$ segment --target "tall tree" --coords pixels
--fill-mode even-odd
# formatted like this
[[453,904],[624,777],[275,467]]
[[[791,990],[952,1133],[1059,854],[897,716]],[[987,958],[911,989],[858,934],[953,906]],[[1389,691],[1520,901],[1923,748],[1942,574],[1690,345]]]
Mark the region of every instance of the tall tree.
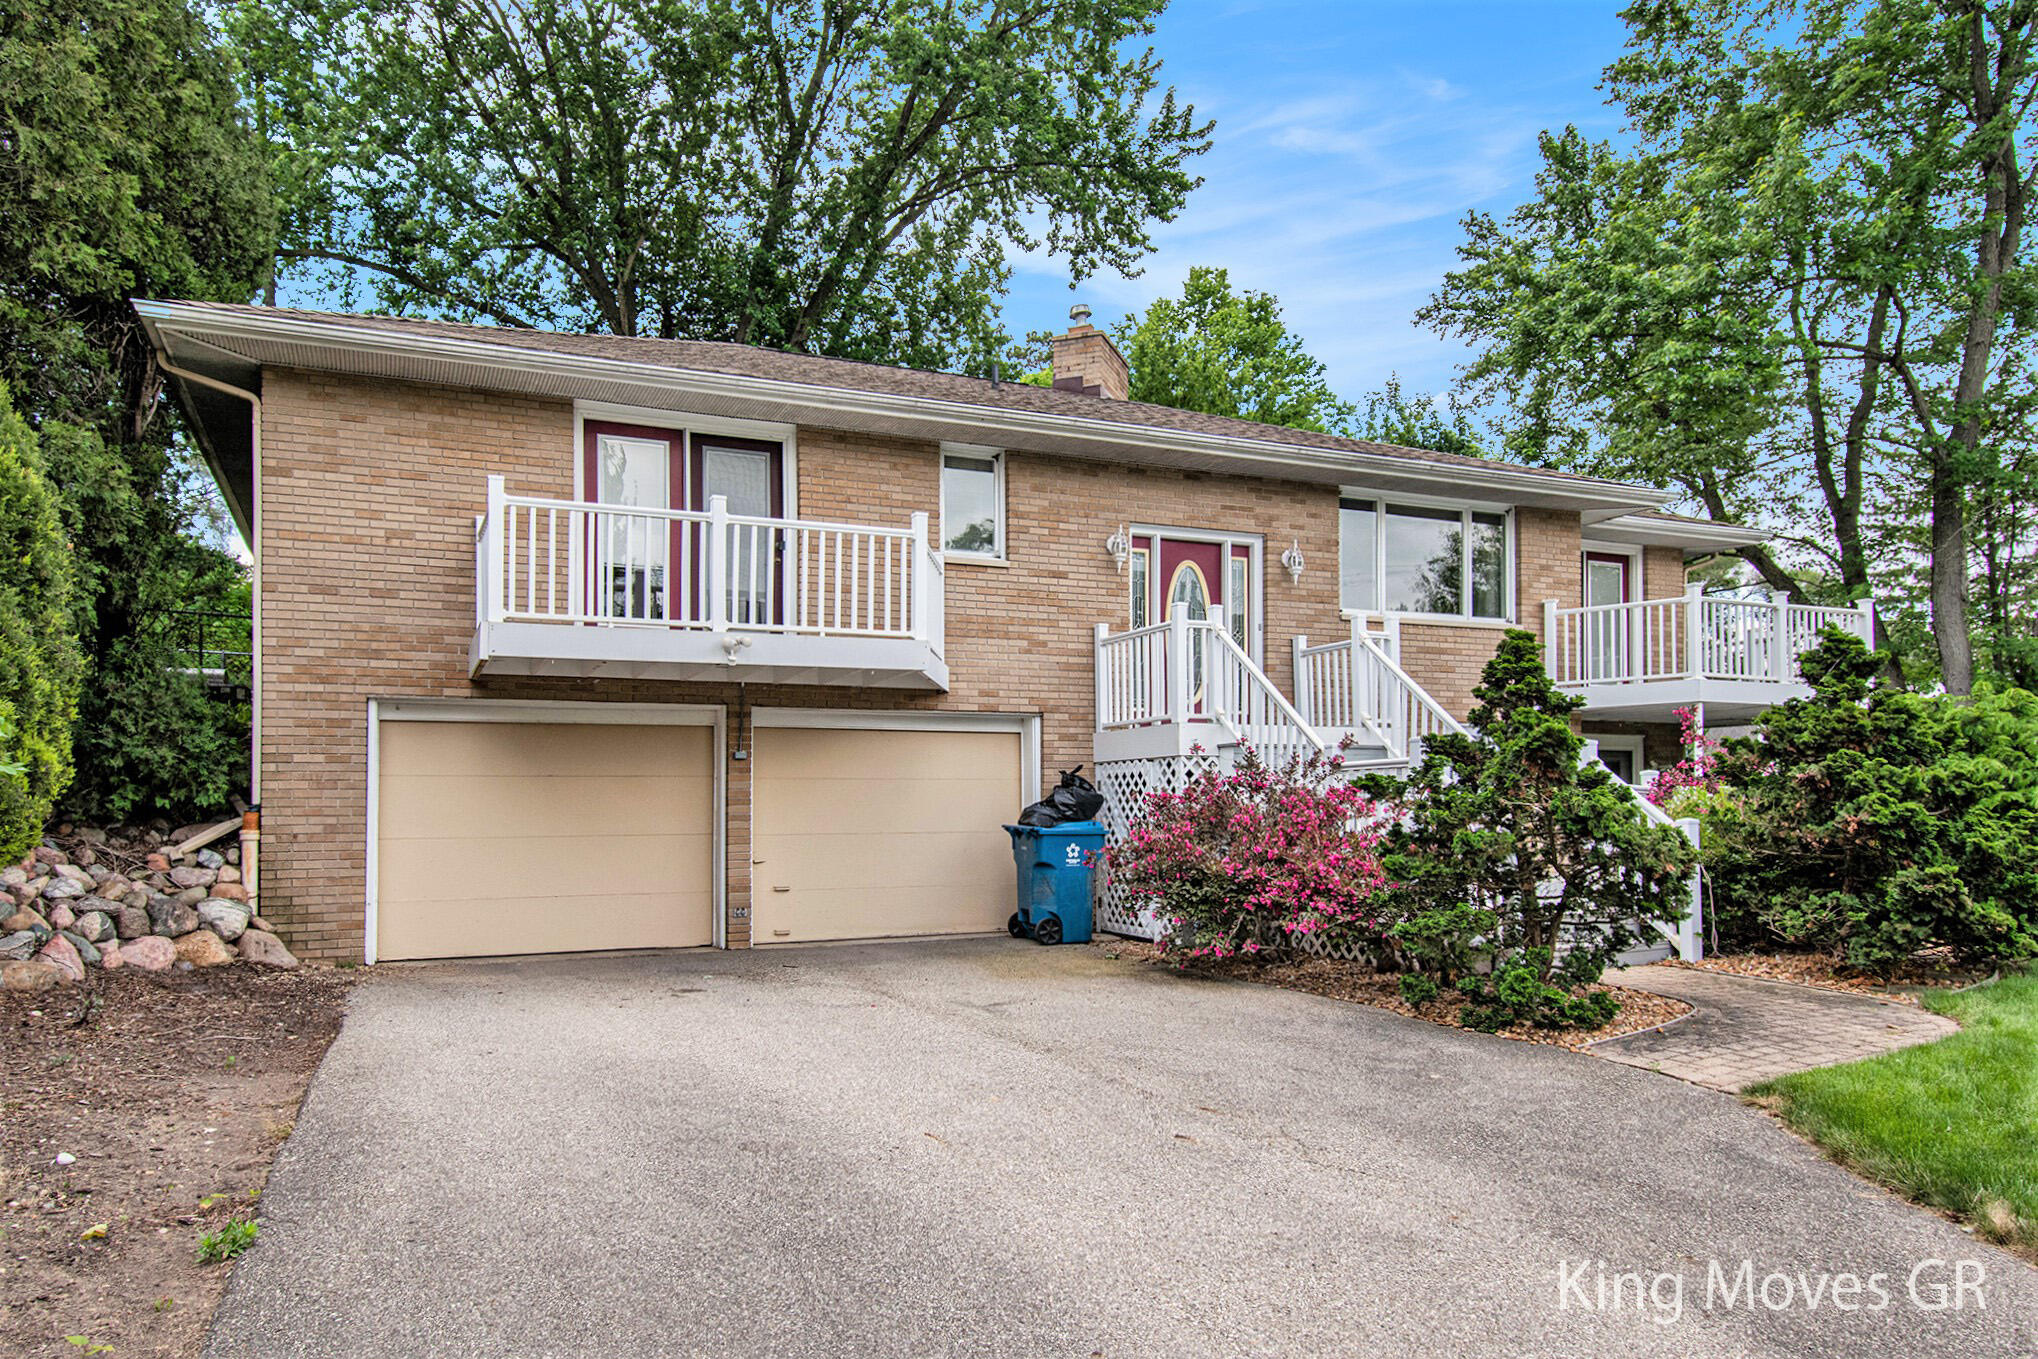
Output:
[[1157,298],[1142,315],[1128,314],[1112,331],[1131,373],[1131,399],[1274,424],[1338,433],[1348,429],[1355,411],[1328,386],[1323,364],[1308,353],[1301,338],[1288,330],[1274,295],[1249,289],[1234,292],[1224,268],[1197,266],[1191,269],[1180,297]]
[[[2021,516],[1994,512],[2029,493],[2029,466],[2004,454],[2022,436],[2033,398],[2027,363],[2033,289],[2021,234],[2033,172],[2021,147],[2038,82],[2033,56],[2038,9],[2026,0],[1639,0],[1626,11],[1631,50],[1608,70],[1608,88],[1631,116],[1633,153],[1588,144],[1574,132],[1546,139],[1537,197],[1505,221],[1468,217],[1464,260],[1423,315],[1434,327],[1484,344],[1468,375],[1515,406],[1515,451],[1528,459],[1671,480],[1713,516],[1766,518],[1783,528],[1782,549],[1744,552],[1771,585],[1797,592],[1864,597],[1911,501],[1926,514],[1932,627],[1940,676],[1957,693],[1972,684],[1969,581],[1994,548],[1974,549],[1975,508],[1988,533],[2024,531]],[[2014,607],[2007,595],[1986,611],[2015,628]],[[2013,589],[2013,573],[1997,572],[1987,587]]]
[[1363,397],[1350,431],[1354,437],[1389,444],[1474,456],[1484,456],[1484,450],[1468,409],[1457,392],[1437,394],[1404,392],[1398,374],[1390,374],[1384,387]]
[[1045,245],[1069,258],[1079,278],[1104,265],[1130,272],[1150,249],[1150,224],[1174,217],[1197,182],[1185,166],[1208,146],[1209,126],[1159,84],[1160,61],[1143,45],[1165,0],[702,0],[295,0],[243,25],[250,99],[280,117],[271,127],[293,164],[321,171],[299,187],[281,257],[294,285],[350,300],[513,325],[727,340],[916,364],[955,365],[997,353],[994,301],[1005,287],[1005,249]]
[[[71,798],[90,808],[185,810],[217,807],[242,778],[238,757],[245,716],[203,702],[164,629],[169,612],[207,593],[196,584],[237,575],[232,559],[188,539],[175,418],[162,401],[162,380],[127,299],[138,295],[237,300],[248,299],[275,244],[268,172],[259,147],[239,118],[234,83],[213,35],[179,0],[0,0],[0,295],[0,376],[35,433],[74,559],[76,620],[87,663],[74,739],[78,779]],[[177,770],[178,785],[112,780],[129,756],[120,733],[140,729],[153,765]]]

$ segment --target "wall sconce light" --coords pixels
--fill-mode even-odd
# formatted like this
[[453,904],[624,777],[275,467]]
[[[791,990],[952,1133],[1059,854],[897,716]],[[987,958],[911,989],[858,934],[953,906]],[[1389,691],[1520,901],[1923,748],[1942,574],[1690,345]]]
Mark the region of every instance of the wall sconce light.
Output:
[[1122,572],[1126,569],[1132,550],[1131,540],[1126,527],[1122,526],[1107,538],[1105,545],[1107,551],[1112,557],[1118,569]]
[[1281,553],[1280,562],[1289,572],[1292,583],[1298,584],[1303,573],[1305,564],[1304,555],[1299,545],[1299,540],[1294,540],[1290,548]]

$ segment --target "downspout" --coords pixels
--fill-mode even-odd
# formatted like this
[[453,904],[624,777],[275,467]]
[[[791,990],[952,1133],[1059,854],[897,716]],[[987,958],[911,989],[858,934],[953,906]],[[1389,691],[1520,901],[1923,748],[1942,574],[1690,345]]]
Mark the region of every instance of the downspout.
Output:
[[[249,403],[251,422],[251,486],[248,533],[254,574],[251,591],[251,674],[250,801],[258,814],[261,802],[261,752],[263,685],[262,610],[260,530],[262,461],[262,411],[260,395],[208,376],[182,369],[158,353],[157,365],[163,372]],[[253,905],[259,901],[255,862],[244,864],[245,885]]]

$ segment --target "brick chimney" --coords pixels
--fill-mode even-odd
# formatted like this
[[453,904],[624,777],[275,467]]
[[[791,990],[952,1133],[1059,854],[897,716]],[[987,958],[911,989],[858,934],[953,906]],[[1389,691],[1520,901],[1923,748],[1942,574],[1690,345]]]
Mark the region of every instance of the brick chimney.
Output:
[[1129,371],[1126,363],[1107,334],[1089,324],[1091,309],[1086,305],[1079,303],[1070,310],[1071,326],[1067,332],[1051,339],[1053,384],[1056,390],[1069,391],[1121,401],[1129,398]]

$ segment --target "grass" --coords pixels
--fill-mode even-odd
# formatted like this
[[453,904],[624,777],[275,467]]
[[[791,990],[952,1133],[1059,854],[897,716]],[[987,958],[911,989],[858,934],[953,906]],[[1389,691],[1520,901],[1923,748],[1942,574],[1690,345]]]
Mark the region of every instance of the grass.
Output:
[[235,1259],[253,1244],[258,1233],[258,1224],[251,1220],[235,1220],[228,1223],[218,1231],[202,1236],[199,1243],[198,1261],[202,1266]]
[[1963,1030],[1939,1041],[1851,1064],[1787,1076],[1749,1091],[1843,1164],[1914,1199],[1971,1223],[1980,1234],[2038,1260],[2038,973],[2026,972],[1962,992],[1926,995],[1926,1008],[1958,1020]]

